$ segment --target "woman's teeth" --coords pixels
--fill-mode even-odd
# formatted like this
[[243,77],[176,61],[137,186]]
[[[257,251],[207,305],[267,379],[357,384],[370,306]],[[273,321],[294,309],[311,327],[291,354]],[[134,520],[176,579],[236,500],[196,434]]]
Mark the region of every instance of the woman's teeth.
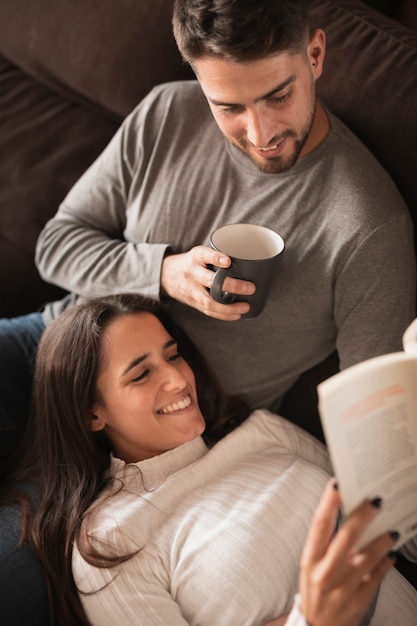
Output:
[[165,407],[158,411],[158,412],[163,414],[172,413],[176,411],[181,410],[187,407],[191,404],[191,398],[192,397],[188,396],[186,398],[170,405],[165,406]]

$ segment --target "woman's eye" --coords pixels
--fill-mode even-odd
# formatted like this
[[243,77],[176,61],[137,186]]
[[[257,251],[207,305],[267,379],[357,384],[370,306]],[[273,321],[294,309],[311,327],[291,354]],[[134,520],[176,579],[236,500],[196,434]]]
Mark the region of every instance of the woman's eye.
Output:
[[143,381],[148,375],[149,374],[149,370],[146,370],[131,380],[132,383]]
[[174,362],[183,357],[182,356],[180,353],[176,353],[172,355],[171,355],[168,360],[171,362]]

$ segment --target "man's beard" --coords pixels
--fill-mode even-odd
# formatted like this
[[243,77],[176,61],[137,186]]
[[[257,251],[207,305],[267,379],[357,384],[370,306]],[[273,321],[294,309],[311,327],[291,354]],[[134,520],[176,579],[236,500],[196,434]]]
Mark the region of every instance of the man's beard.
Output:
[[260,171],[273,174],[285,172],[291,168],[296,163],[303,148],[307,140],[314,122],[317,103],[313,102],[310,115],[305,125],[297,136],[296,132],[290,129],[284,132],[282,136],[270,142],[272,145],[286,139],[294,140],[292,152],[288,156],[281,155],[274,157],[260,160],[251,153],[248,141],[244,139],[236,143],[232,142],[235,147],[236,147],[256,165]]

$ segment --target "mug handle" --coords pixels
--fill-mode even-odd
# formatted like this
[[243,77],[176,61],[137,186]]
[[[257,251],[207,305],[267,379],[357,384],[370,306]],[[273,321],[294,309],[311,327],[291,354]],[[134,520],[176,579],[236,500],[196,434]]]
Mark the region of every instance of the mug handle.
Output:
[[223,291],[223,285],[224,281],[229,274],[230,268],[221,268],[217,269],[214,275],[211,287],[210,288],[210,293],[214,300],[223,304],[232,304],[235,300],[236,295],[229,292]]

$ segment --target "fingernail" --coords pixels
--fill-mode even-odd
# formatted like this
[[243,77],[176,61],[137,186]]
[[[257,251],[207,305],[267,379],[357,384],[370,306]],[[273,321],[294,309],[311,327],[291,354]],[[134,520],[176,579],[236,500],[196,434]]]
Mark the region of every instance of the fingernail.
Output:
[[401,534],[397,531],[392,531],[389,533],[393,541],[397,541],[399,539],[400,535]]
[[219,260],[219,264],[222,266],[227,266],[228,260],[228,258],[226,257],[220,257]]
[[382,505],[382,498],[380,497],[376,497],[370,501],[370,504],[374,507],[380,509]]

